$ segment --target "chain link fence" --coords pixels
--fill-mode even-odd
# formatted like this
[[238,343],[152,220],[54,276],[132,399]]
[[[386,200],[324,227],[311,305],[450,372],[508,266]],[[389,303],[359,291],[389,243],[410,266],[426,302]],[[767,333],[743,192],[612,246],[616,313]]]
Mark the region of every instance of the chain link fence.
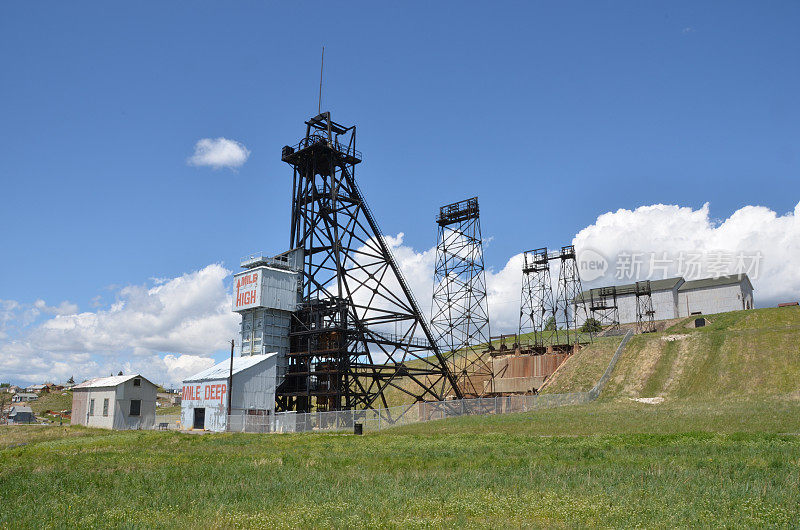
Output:
[[[387,408],[306,413],[284,412],[271,415],[251,415],[245,414],[229,415],[227,419],[228,431],[258,433],[353,432],[355,424],[361,424],[364,432],[375,432],[393,427],[462,416],[518,413],[590,402],[597,399],[608,380],[623,350],[634,333],[629,329],[611,359],[604,373],[591,390],[583,392],[552,394],[518,395],[418,403]],[[180,416],[156,416],[156,429],[180,429]]]

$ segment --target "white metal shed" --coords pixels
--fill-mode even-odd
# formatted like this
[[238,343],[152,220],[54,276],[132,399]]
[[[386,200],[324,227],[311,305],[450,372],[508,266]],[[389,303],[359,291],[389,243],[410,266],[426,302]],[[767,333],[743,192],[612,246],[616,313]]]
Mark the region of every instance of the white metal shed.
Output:
[[[220,432],[228,430],[228,416],[227,412],[230,369],[230,360],[227,360],[184,380],[181,398],[181,420],[184,429],[199,429]],[[266,354],[237,357],[233,359],[233,371],[231,401],[231,416],[238,424],[242,418],[249,416],[257,416],[262,418],[262,422],[266,425],[270,416],[274,415],[277,377],[276,364],[278,352]]]

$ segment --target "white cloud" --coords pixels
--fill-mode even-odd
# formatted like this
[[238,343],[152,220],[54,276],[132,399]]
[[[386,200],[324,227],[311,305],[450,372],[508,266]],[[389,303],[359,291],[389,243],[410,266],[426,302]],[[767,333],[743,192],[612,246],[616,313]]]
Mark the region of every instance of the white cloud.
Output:
[[[499,272],[492,268],[486,269],[486,283],[490,318],[491,334],[512,331],[518,326],[521,279],[522,255],[519,254],[511,257]],[[419,304],[424,317],[429,320],[431,316],[431,300],[433,289],[433,276],[435,267],[436,247],[419,252],[403,244],[403,232],[396,237],[387,236],[385,239]]]
[[[151,280],[151,286],[129,286],[115,289],[116,302],[106,309],[77,313],[77,307],[65,301],[53,308],[40,300],[29,306],[12,300],[0,300],[0,373],[3,380],[38,382],[48,379],[64,381],[73,374],[76,379],[136,371],[159,383],[176,384],[187,375],[211,366],[213,353],[227,350],[227,341],[238,334],[238,316],[232,312],[228,281],[231,272],[215,263],[199,270],[173,278]],[[782,216],[765,207],[745,206],[723,220],[713,220],[708,203],[699,209],[669,205],[655,205],[601,214],[593,224],[580,231],[573,240],[577,250],[593,249],[611,260],[621,253],[666,253],[673,257],[683,252],[699,252],[707,266],[711,252],[761,253],[761,269],[753,277],[756,304],[763,307],[800,297],[800,204],[793,211]],[[513,332],[518,324],[522,255],[511,256],[500,269],[488,267],[486,275],[492,333]],[[386,238],[426,319],[429,319],[436,248],[419,251],[403,243],[403,234]],[[592,285],[625,283],[614,278],[616,270],[613,265]],[[647,278],[649,271],[645,265],[636,279]],[[55,315],[38,324],[34,324],[46,314]],[[670,275],[678,273],[674,268],[665,272]]]
[[47,314],[64,315],[75,314],[78,310],[78,305],[63,300],[58,306],[48,306],[44,300],[39,299],[34,302],[35,308]]
[[187,163],[196,166],[209,166],[215,169],[219,169],[224,167],[233,168],[241,167],[248,159],[250,152],[244,145],[236,141],[220,137],[215,139],[209,138],[204,138],[197,141],[193,155],[187,159]]
[[[581,230],[574,239],[576,250],[593,249],[607,258],[610,264],[608,271],[593,284],[625,283],[615,277],[622,271],[625,278],[632,268],[619,266],[630,259],[625,255],[641,255],[641,270],[625,281],[681,275],[690,279],[712,276],[717,273],[748,272],[756,290],[754,296],[757,306],[768,306],[784,300],[797,300],[800,296],[800,269],[796,265],[800,259],[800,202],[792,212],[782,215],[762,206],[746,206],[736,211],[726,220],[713,220],[708,203],[698,209],[661,204],[641,207],[634,210],[622,209],[599,216],[595,223]],[[651,265],[656,265],[665,257],[663,268],[655,267],[651,276]],[[693,258],[697,265],[686,263]]]
[[[202,269],[167,280],[153,286],[126,286],[116,293],[118,300],[108,309],[78,313],[69,311],[74,305],[65,303],[50,309],[42,300],[34,303],[34,311],[48,310],[56,315],[29,329],[19,339],[0,342],[0,372],[6,376],[28,381],[40,381],[44,379],[65,379],[72,375],[78,378],[95,377],[135,369],[156,382],[175,383],[196,367],[206,368],[212,361],[210,354],[226,347],[227,342],[238,334],[238,316],[232,312],[228,283],[229,271],[219,264],[212,264]],[[10,311],[19,309],[18,305],[8,303],[2,306]]]
[[163,359],[170,380],[178,382],[194,374],[211,367],[216,364],[213,358],[184,354],[177,357],[168,353]]

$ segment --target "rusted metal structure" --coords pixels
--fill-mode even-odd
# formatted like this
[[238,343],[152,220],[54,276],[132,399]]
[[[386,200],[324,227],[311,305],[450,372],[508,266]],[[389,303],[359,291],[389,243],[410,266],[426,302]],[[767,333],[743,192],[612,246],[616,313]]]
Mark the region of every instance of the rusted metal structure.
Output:
[[439,349],[444,352],[450,369],[463,395],[477,397],[485,395],[492,372],[490,356],[490,330],[478,198],[473,198],[442,206],[436,219],[438,231],[432,306],[431,327]]
[[495,355],[492,359],[493,376],[491,383],[491,390],[492,394],[502,395],[535,393],[542,385],[547,378],[552,375],[565,360],[569,357],[570,353],[565,351],[538,354],[529,352],[518,352],[502,355]]
[[276,390],[277,409],[287,411],[336,410],[387,406],[384,392],[390,388],[419,400],[440,400],[452,392],[457,398],[462,395],[405,280],[355,179],[355,169],[363,157],[356,147],[356,128],[335,123],[327,111],[305,121],[306,134],[296,145],[283,147],[282,160],[293,167],[293,193],[291,213],[290,249],[302,249],[303,258],[298,309],[292,314],[288,359],[285,377]]
[[[616,286],[610,286],[590,289],[589,294],[589,311],[592,317],[602,326],[607,329],[616,330],[620,328],[619,307],[617,297],[617,290]],[[575,304],[576,310],[578,310],[578,304]]]
[[650,280],[635,282],[636,314],[636,333],[648,333],[656,331],[654,320],[655,313],[652,300],[652,290]]

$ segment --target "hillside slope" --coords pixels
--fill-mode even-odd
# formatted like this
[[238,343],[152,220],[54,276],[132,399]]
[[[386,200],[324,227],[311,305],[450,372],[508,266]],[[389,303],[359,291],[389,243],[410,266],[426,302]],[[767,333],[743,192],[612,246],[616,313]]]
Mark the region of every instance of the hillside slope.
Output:
[[[605,399],[648,397],[679,398],[714,398],[785,397],[800,399],[800,307],[761,309],[709,315],[707,326],[697,329],[689,327],[693,319],[682,320],[662,332],[633,337],[622,355],[601,397]],[[559,392],[584,390],[600,377],[611,354],[604,342],[576,354],[555,375],[545,392]]]

